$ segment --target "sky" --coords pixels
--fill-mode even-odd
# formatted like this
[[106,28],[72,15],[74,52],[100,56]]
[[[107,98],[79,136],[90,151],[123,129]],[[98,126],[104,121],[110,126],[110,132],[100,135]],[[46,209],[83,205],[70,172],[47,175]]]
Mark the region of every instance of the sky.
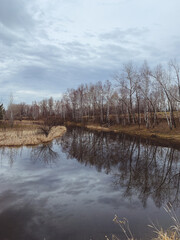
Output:
[[165,64],[171,59],[180,60],[180,18],[179,14],[180,8],[180,0],[89,0],[0,0],[0,101],[7,105],[12,94],[15,103],[25,102],[30,103],[35,100],[39,101],[45,98],[52,97],[56,99],[60,99],[63,93],[69,88],[77,88],[80,84],[92,83],[113,79],[113,75],[121,68],[122,64],[131,61],[140,64],[145,60],[152,66],[160,63]]

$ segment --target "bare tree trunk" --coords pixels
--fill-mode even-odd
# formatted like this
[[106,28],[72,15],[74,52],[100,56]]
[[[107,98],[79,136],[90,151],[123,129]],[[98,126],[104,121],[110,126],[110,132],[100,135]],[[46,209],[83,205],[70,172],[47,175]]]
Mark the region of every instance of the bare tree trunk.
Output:
[[167,110],[165,108],[165,113],[167,121],[167,123],[170,129],[172,130],[172,122],[170,121],[171,117],[169,120],[167,113]]

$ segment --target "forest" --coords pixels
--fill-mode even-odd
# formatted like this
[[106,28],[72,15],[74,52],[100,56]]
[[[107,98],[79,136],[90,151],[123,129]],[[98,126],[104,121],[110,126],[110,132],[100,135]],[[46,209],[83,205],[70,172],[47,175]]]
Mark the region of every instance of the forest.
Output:
[[67,122],[67,121],[85,124],[91,122],[106,126],[119,125],[125,126],[128,125],[138,125],[140,128],[141,124],[147,128],[153,128],[162,122],[166,122],[166,126],[170,129],[176,128],[180,121],[180,64],[175,60],[170,60],[166,67],[164,67],[160,64],[151,69],[146,61],[140,66],[138,68],[135,63],[129,62],[121,65],[119,72],[113,75],[112,80],[100,81],[96,83],[82,84],[76,88],[67,89],[67,90],[60,99],[54,100],[53,98],[45,99],[39,102],[34,101],[32,104],[21,103],[17,104],[13,103],[12,96],[3,118],[12,122],[16,119],[20,120],[25,119],[35,120],[51,118],[57,119],[62,123]]

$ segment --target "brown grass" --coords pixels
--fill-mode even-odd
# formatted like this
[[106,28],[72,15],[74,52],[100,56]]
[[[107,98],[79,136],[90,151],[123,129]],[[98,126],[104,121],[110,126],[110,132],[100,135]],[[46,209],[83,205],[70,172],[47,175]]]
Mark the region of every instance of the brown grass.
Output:
[[43,134],[39,132],[39,123],[34,123],[34,125],[32,121],[24,121],[20,122],[15,122],[14,127],[10,128],[7,124],[6,127],[1,127],[0,130],[0,146],[18,146],[37,145],[42,143],[46,143],[53,140],[53,139],[61,136],[65,133],[66,129],[64,126],[59,126],[53,127],[47,137]]

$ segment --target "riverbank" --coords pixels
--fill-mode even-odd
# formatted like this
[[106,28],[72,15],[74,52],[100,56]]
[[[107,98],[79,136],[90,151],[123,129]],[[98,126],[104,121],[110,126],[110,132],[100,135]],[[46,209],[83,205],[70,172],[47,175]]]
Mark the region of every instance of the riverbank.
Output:
[[66,127],[62,126],[56,126],[52,127],[47,137],[41,131],[39,131],[39,126],[30,125],[25,127],[19,125],[20,127],[11,128],[5,129],[1,129],[0,132],[0,147],[6,147],[6,146],[10,147],[29,146],[38,145],[40,144],[49,142],[58,137],[61,137],[66,131]]
[[114,125],[109,127],[101,126],[97,124],[89,124],[83,125],[85,124],[71,122],[67,122],[66,125],[69,126],[75,126],[84,127],[91,130],[98,131],[110,132],[119,133],[123,133],[131,136],[140,137],[144,139],[148,139],[152,142],[159,143],[160,145],[167,146],[173,146],[177,148],[180,148],[180,129],[179,127],[175,129],[171,130],[166,126],[163,124],[156,126],[158,127],[148,129],[144,126],[132,125],[133,126],[126,125],[128,126]]

